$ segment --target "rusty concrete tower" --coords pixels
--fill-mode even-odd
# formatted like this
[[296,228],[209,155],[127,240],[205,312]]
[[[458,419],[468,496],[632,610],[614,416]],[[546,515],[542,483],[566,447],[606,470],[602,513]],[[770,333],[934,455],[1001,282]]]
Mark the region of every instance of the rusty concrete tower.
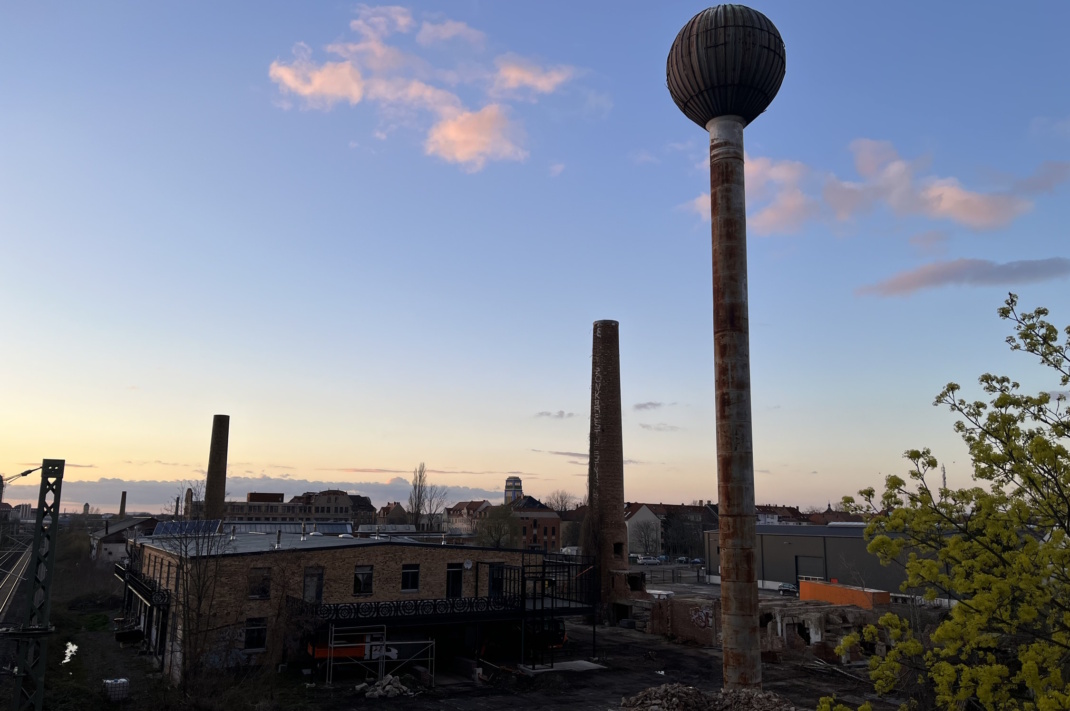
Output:
[[584,524],[582,545],[584,554],[596,556],[600,575],[600,599],[603,617],[612,618],[612,605],[615,595],[614,581],[625,590],[628,565],[627,530],[624,521],[624,490],[619,347],[619,323],[610,319],[594,322],[593,334],[588,486],[588,509]]
[[717,468],[719,495],[724,687],[729,688],[761,688],[758,597],[755,557],[755,510],[750,376],[743,129],[766,109],[778,92],[785,74],[786,58],[784,42],[774,24],[761,13],[741,5],[722,5],[699,12],[678,33],[667,58],[667,85],[675,103],[686,116],[709,132],[712,230]]
[[229,415],[214,415],[204,498],[204,520],[221,520],[224,516],[224,506],[229,435]]

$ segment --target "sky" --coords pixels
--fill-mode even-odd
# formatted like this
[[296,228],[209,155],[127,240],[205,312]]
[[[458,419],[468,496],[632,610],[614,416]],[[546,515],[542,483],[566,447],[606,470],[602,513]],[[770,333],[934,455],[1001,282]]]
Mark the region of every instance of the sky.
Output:
[[[62,507],[117,509],[119,490],[130,489],[130,507],[160,512],[185,481],[204,478],[213,414],[231,415],[228,494],[334,487],[371,495],[375,504],[404,499],[407,479],[420,461],[455,500],[500,497],[506,476],[521,475],[527,494],[585,490],[593,320],[620,321],[626,500],[671,503],[716,499],[707,135],[676,109],[665,86],[665,58],[678,30],[705,5],[685,2],[458,2],[382,6],[342,2],[4,4],[0,13],[0,476],[10,476],[52,457],[67,460]],[[1056,324],[1070,324],[1070,105],[1062,31],[1070,22],[1070,4],[1050,2],[1008,15],[1005,3],[935,4],[920,10],[866,2],[754,2],[786,40],[787,74],[778,97],[745,132],[756,499],[760,502],[818,507],[905,470],[904,449],[928,446],[946,466],[949,485],[967,485],[971,467],[949,412],[931,404],[947,381],[960,382],[972,400],[983,372],[1012,374],[1028,390],[1055,390],[1059,383],[1003,342],[1012,329],[995,314],[1011,290],[1026,309],[1047,305]],[[7,488],[6,502],[37,500],[35,474]]]

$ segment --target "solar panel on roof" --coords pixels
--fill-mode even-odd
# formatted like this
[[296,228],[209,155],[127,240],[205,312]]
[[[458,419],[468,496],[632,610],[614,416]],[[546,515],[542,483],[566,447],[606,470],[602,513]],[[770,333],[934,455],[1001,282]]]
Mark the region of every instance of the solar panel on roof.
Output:
[[156,526],[152,534],[154,536],[179,536],[194,535],[219,532],[222,521],[218,520],[194,520],[192,521],[175,521],[159,522]]

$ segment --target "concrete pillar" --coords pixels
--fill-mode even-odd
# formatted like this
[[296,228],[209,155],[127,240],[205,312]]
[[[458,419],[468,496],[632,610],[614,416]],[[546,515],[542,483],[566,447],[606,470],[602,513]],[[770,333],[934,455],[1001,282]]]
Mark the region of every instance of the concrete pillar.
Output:
[[719,501],[724,675],[726,689],[760,685],[761,669],[758,629],[759,616],[755,550],[756,530],[751,405],[743,130],[744,122],[740,116],[720,116],[709,121],[711,190],[717,468]]

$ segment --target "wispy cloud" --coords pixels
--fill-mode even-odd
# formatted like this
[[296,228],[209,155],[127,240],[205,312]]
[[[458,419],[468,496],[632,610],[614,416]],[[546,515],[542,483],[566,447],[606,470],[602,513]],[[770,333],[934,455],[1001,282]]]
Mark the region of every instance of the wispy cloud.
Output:
[[485,40],[485,34],[460,21],[447,20],[437,23],[424,21],[416,37],[417,43],[426,46],[447,42],[451,40],[458,39],[478,47],[482,46]]
[[565,169],[565,164],[561,163],[550,164],[548,172],[551,177],[556,177],[560,176]]
[[862,295],[895,296],[907,295],[925,289],[951,285],[980,286],[1003,286],[1041,282],[1070,276],[1070,259],[1056,257],[1047,259],[1014,261],[1001,264],[987,260],[975,259],[960,259],[930,263],[912,270],[905,271],[877,284],[860,287],[855,292]]
[[[810,170],[803,164],[796,161],[780,160],[747,155],[744,164],[748,203],[755,207],[748,216],[748,230],[760,235],[796,233],[808,221],[820,215],[820,202],[803,191],[803,183],[809,176]],[[709,193],[702,193],[680,207],[697,215],[707,223],[711,217],[711,206]]]
[[1043,136],[1049,135],[1053,135],[1060,138],[1070,139],[1070,116],[1063,118],[1037,117],[1030,122],[1030,129],[1032,133]]
[[639,150],[634,150],[629,153],[629,159],[634,163],[638,165],[660,163],[660,160],[650,152],[644,149],[637,149]]
[[561,456],[573,458],[588,459],[588,453],[584,453],[565,451],[556,451],[550,450],[532,449],[531,452],[544,453],[557,456]]
[[[849,221],[883,207],[899,217],[921,216],[934,220],[951,222],[975,230],[990,230],[1006,226],[1033,208],[1032,197],[1050,192],[1070,179],[1070,161],[1046,161],[1033,174],[1022,178],[1005,180],[1002,189],[981,191],[968,188],[957,178],[927,174],[927,160],[902,158],[891,142],[863,138],[851,142],[856,178],[842,179],[834,175],[822,176],[811,167],[799,162],[746,155],[745,176],[749,205],[748,230],[757,234],[788,234],[796,232],[809,222],[830,216],[837,221]],[[710,219],[709,195],[702,194],[679,206],[706,221]],[[814,193],[823,180],[819,197]],[[706,166],[705,156],[698,166]]]
[[490,104],[475,112],[465,112],[443,120],[431,128],[425,144],[425,152],[451,162],[462,164],[470,171],[480,171],[488,160],[524,160],[529,153],[518,145],[522,135],[520,128],[509,121],[506,110],[502,105]]
[[[397,44],[418,27],[412,12],[401,6],[360,6],[349,27],[357,37],[328,44],[325,49],[333,60],[314,61],[311,48],[302,42],[294,46],[292,61],[275,60],[267,71],[288,108],[292,99],[306,109],[329,110],[340,104],[374,104],[384,122],[373,134],[382,141],[398,126],[427,128],[424,152],[475,173],[492,161],[524,161],[528,156],[522,127],[503,100],[531,101],[554,92],[577,75],[576,68],[564,65],[544,66],[510,53],[497,57],[493,67],[462,64],[454,69],[435,67],[417,53],[401,49]],[[461,21],[436,18],[423,21],[415,33],[415,45],[424,48],[457,40],[478,46],[485,42],[485,34]],[[453,89],[457,83],[475,83],[487,92],[488,101],[478,108],[470,108]],[[549,167],[553,177],[565,170],[563,162]]]
[[664,406],[664,402],[648,401],[634,404],[632,408],[638,411],[648,410],[652,410],[660,408]]
[[269,66],[269,77],[277,84],[284,93],[291,93],[303,98],[309,108],[329,109],[338,101],[345,101],[352,105],[359,103],[363,98],[364,88],[363,78],[359,70],[349,61],[337,62],[328,62],[318,65],[311,61],[311,50],[307,45],[300,43],[293,48],[294,61],[288,65],[276,60]]
[[645,430],[659,432],[674,432],[679,431],[683,428],[677,426],[665,423],[649,424],[640,422],[639,427]]
[[777,233],[786,234],[797,232],[805,222],[817,216],[820,210],[818,202],[803,192],[802,183],[809,173],[808,167],[798,161],[776,160],[766,157],[747,155],[745,159],[744,170],[748,195],[757,203],[766,202],[755,212],[748,216],[748,229],[762,235]]
[[[187,482],[170,480],[126,480],[118,478],[101,478],[94,481],[64,480],[63,491],[65,500],[99,506],[105,511],[117,511],[121,491],[128,491],[127,511],[143,511],[153,514],[163,511],[173,511],[175,497],[184,493]],[[244,500],[247,493],[251,491],[284,493],[287,497],[310,491],[341,489],[350,493],[368,495],[377,506],[390,501],[404,501],[411,487],[408,476],[394,476],[385,481],[345,481],[263,476],[227,476],[227,496],[229,500]],[[447,502],[451,504],[457,501],[490,499],[500,500],[501,488],[473,487],[454,483],[446,478],[435,481],[448,489]],[[5,490],[5,500],[36,501],[38,485],[9,485]]]
[[980,192],[967,189],[955,177],[917,176],[923,163],[903,159],[890,142],[868,139],[856,139],[850,146],[855,158],[855,167],[861,181],[846,181],[830,176],[825,185],[823,197],[839,220],[848,220],[884,204],[899,216],[920,215],[934,219],[947,220],[977,230],[987,230],[1005,226],[1034,206],[1025,196],[1047,191],[1070,177],[1070,171],[1056,163],[1043,164],[1034,176],[1015,182],[1010,188],[1001,192]]
[[491,91],[492,95],[511,96],[522,98],[531,98],[535,94],[550,94],[576,75],[575,68],[565,65],[544,68],[529,60],[512,54],[499,56],[495,60],[496,70]]
[[549,411],[541,411],[535,414],[535,418],[565,419],[574,417],[574,413],[570,412],[566,412],[562,410],[555,411],[557,412]]

